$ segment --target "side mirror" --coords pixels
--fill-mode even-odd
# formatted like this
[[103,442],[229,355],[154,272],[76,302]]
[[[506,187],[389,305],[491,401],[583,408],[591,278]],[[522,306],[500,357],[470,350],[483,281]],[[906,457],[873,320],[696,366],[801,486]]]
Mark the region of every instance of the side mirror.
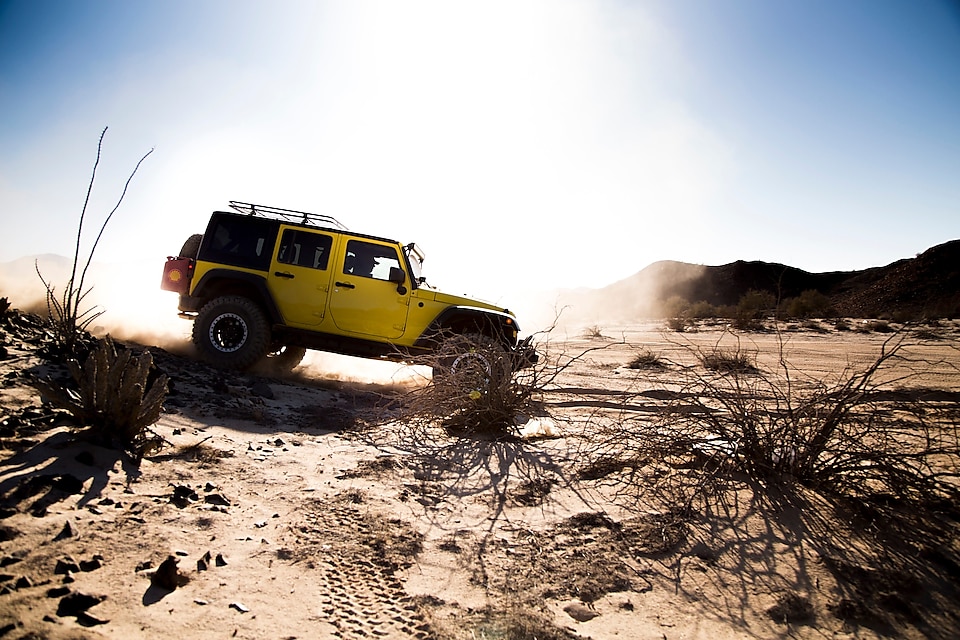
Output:
[[395,267],[391,267],[389,272],[388,279],[389,281],[397,284],[397,292],[402,295],[406,294],[407,290],[404,284],[406,277],[405,273],[402,269]]

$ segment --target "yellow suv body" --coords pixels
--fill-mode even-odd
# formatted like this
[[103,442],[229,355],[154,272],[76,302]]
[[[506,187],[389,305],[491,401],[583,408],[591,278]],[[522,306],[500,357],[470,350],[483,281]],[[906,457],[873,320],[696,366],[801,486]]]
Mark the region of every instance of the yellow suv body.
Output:
[[483,336],[509,353],[517,367],[537,360],[529,339],[518,342],[519,328],[513,312],[476,299],[446,294],[427,285],[421,273],[424,254],[416,245],[349,231],[332,218],[303,212],[231,201],[234,212],[213,212],[203,235],[190,236],[179,255],[167,258],[161,288],[180,293],[180,316],[194,320],[193,339],[204,359],[217,366],[244,370],[266,358],[283,368],[295,366],[308,348],[364,357],[404,359],[435,353],[451,335]]

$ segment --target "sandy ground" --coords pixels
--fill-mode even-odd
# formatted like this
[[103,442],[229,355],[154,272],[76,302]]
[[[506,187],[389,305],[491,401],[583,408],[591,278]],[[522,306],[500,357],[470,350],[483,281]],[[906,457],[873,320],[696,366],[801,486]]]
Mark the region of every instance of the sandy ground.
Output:
[[[26,374],[62,376],[62,371],[37,357],[34,346],[5,335],[6,357],[0,363],[4,433],[0,461],[0,637],[5,638],[516,638],[796,638],[955,637],[959,634],[960,556],[956,519],[941,517],[935,531],[909,548],[879,525],[852,516],[836,503],[810,493],[802,504],[775,501],[745,482],[678,521],[668,504],[634,488],[624,479],[586,474],[592,433],[610,421],[657,411],[657,390],[672,387],[679,365],[695,361],[695,350],[738,339],[714,326],[696,333],[670,334],[653,325],[601,328],[602,337],[553,336],[548,357],[574,360],[545,397],[545,415],[527,425],[526,436],[499,442],[358,419],[382,395],[425,384],[419,373],[388,368],[370,373],[371,383],[331,381],[309,368],[289,380],[222,373],[155,349],[157,364],[174,383],[156,430],[167,445],[137,466],[118,452],[84,442],[25,384]],[[740,348],[753,354],[761,368],[776,368],[781,350],[795,368],[819,380],[873,360],[889,335],[833,330],[798,328],[781,334],[740,335]],[[960,389],[957,327],[947,323],[915,348],[924,360],[911,370],[910,387],[951,393]],[[626,365],[643,348],[673,363],[657,373],[635,371]],[[176,564],[175,589],[162,588],[150,578],[169,557]]]

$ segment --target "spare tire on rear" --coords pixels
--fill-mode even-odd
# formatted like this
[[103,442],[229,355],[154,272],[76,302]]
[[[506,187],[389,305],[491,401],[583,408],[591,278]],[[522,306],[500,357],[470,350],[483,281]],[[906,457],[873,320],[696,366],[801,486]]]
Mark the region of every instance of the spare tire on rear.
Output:
[[193,259],[196,259],[198,254],[202,238],[202,234],[193,234],[184,243],[177,257],[185,257]]

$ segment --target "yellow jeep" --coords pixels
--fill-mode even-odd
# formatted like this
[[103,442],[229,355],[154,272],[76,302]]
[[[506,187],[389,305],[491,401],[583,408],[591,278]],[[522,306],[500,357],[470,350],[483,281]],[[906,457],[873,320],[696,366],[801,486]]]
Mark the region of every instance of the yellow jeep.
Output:
[[190,236],[177,256],[168,257],[163,269],[162,289],[179,293],[180,316],[194,320],[192,337],[203,359],[217,367],[244,370],[266,359],[279,369],[293,369],[309,348],[360,357],[414,361],[421,356],[438,353],[448,344],[482,345],[502,350],[514,368],[533,363],[537,357],[529,337],[520,342],[516,316],[507,309],[475,299],[445,294],[428,285],[421,273],[424,254],[416,245],[349,231],[332,217],[281,208],[231,201],[232,212],[216,211],[211,216],[204,234]]

